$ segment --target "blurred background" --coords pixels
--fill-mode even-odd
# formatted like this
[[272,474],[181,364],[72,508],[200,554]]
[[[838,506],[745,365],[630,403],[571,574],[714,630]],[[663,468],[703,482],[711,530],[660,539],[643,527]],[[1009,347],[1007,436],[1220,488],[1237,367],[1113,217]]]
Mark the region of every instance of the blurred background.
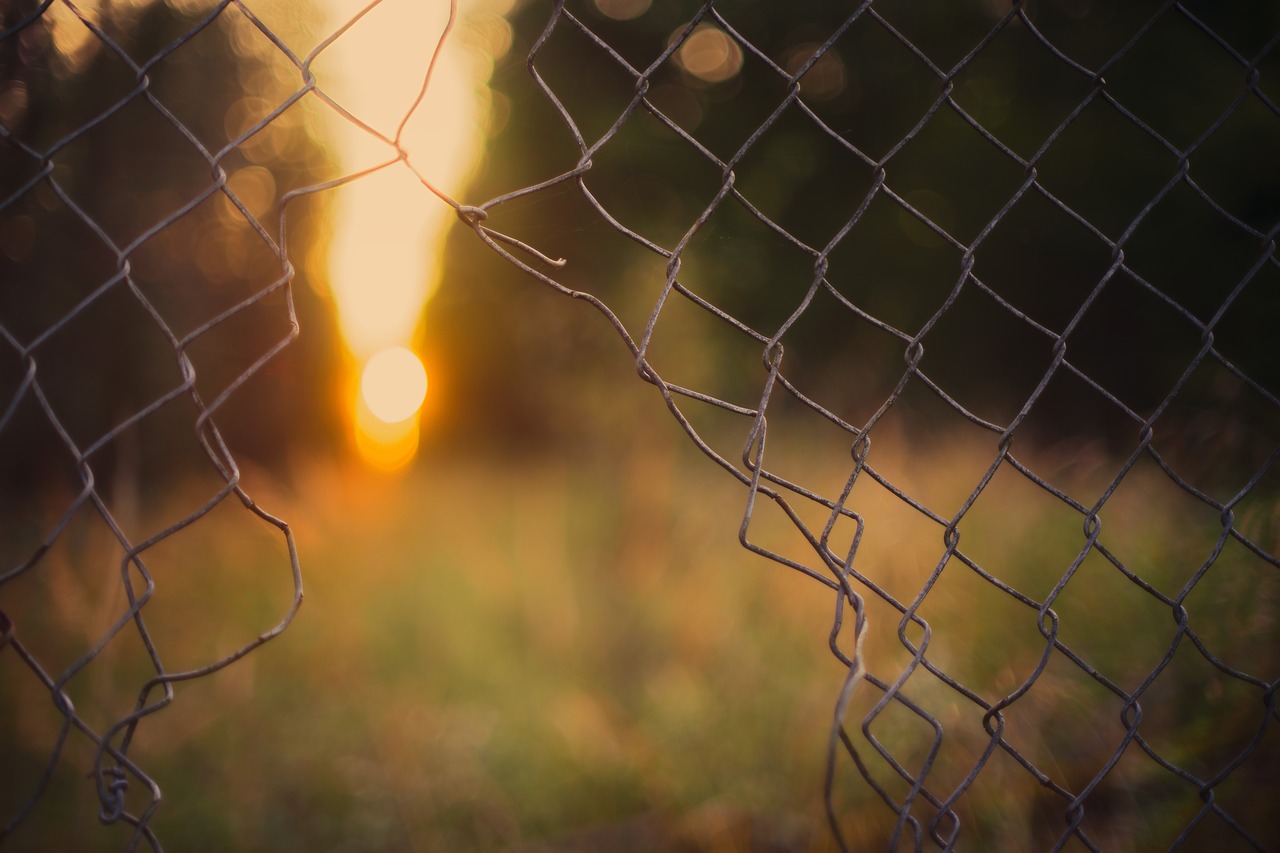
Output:
[[[1280,302],[1273,234],[1280,217],[1279,11],[1264,4],[1047,2],[945,4],[884,3],[843,31],[851,9],[820,2],[717,4],[733,35],[690,3],[465,1],[420,104],[416,103],[449,13],[447,3],[290,0],[222,6],[195,0],[10,5],[0,15],[0,361],[3,608],[21,639],[99,733],[132,711],[151,664],[138,630],[112,630],[127,608],[122,549],[200,515],[143,553],[156,590],[142,613],[168,672],[204,667],[276,626],[294,598],[287,543],[232,496],[193,427],[201,410],[182,388],[181,352],[254,501],[292,526],[308,598],[287,632],[221,672],[177,685],[175,703],[142,721],[128,753],[165,792],[150,825],[171,849],[546,850],[836,850],[822,806],[826,751],[844,668],[828,651],[836,593],[739,545],[748,493],[689,440],[614,329],[590,307],[523,273],[459,222],[447,199],[486,207],[486,225],[567,264],[558,270],[504,243],[518,261],[608,305],[628,331],[664,380],[750,411],[763,405],[765,340],[780,334],[789,390],[768,400],[770,471],[836,501],[852,474],[853,427],[871,423],[879,479],[862,478],[847,500],[867,521],[857,560],[885,595],[869,594],[868,668],[890,682],[911,663],[897,624],[946,551],[940,519],[961,516],[965,555],[1006,587],[1053,605],[1076,662],[1059,655],[1009,715],[1007,739],[1054,782],[1077,793],[1099,774],[1124,737],[1123,702],[1084,669],[1142,696],[1147,741],[1181,776],[1132,745],[1092,793],[1085,828],[1105,849],[1164,849],[1191,825],[1193,842],[1242,843],[1217,814],[1199,823],[1201,779],[1249,836],[1275,846],[1277,638],[1279,370],[1269,339]],[[132,830],[98,825],[91,740],[71,734],[29,665],[0,650],[0,822],[20,812],[60,753],[35,808],[3,841],[4,850],[120,849]],[[929,661],[990,703],[1010,694],[1035,671],[1045,647],[1035,609],[953,560],[920,608],[933,630]],[[1067,802],[1001,751],[954,806],[974,849],[1047,849],[1063,832]],[[949,732],[940,752],[921,720],[885,719],[875,736],[943,797],[960,788],[989,741],[978,705],[939,680],[915,679],[907,689]],[[853,849],[885,847],[895,818],[845,757],[832,798]],[[997,455],[998,431],[1017,419],[1017,458],[1062,495],[1103,512],[1105,548],[1081,561],[1083,513],[1004,466],[967,505]],[[705,443],[742,471],[754,418],[690,399],[680,411]],[[792,520],[769,504],[750,515],[748,540],[829,576]],[[668,257],[681,247],[680,284],[734,324],[682,293],[663,303]],[[648,78],[650,111],[635,106],[635,74],[685,39]],[[925,347],[917,368],[950,398],[902,375],[913,337]],[[1039,390],[1062,334],[1072,366]],[[798,107],[767,122],[804,64]],[[805,301],[825,246],[831,287]],[[828,508],[796,498],[797,511],[819,532]],[[714,205],[729,161],[740,198]],[[1194,643],[1169,614],[1175,597],[1190,611]],[[970,248],[982,287],[957,288]],[[906,788],[881,761],[873,770],[898,800]],[[1152,417],[1156,454],[1134,454]],[[848,719],[862,721],[875,698],[862,693]],[[140,812],[150,799],[135,781],[127,801]],[[1019,192],[1032,170],[1044,192]]]

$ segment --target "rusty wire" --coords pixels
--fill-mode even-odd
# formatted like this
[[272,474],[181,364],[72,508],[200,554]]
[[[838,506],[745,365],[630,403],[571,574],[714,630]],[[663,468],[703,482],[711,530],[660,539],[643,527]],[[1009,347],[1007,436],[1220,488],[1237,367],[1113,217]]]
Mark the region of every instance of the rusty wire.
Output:
[[[6,775],[6,788],[30,792],[16,812],[0,817],[0,843],[33,811],[58,769],[70,738],[84,737],[95,747],[91,777],[100,803],[99,821],[133,827],[126,849],[162,847],[150,823],[161,802],[161,786],[129,756],[130,745],[144,720],[174,702],[176,684],[216,674],[282,633],[293,620],[303,600],[303,581],[290,524],[261,507],[243,486],[240,469],[214,419],[230,398],[293,342],[299,333],[293,294],[295,269],[286,249],[292,203],[380,170],[384,165],[285,192],[273,206],[276,230],[269,229],[266,215],[252,212],[229,184],[225,163],[239,147],[269,126],[301,98],[313,94],[353,123],[361,124],[320,89],[309,66],[369,8],[316,45],[309,55],[299,57],[243,3],[232,0],[211,3],[189,29],[142,62],[108,33],[97,12],[62,0],[46,0],[27,9],[9,5],[0,16],[0,39],[19,78],[6,94],[27,97],[21,77],[30,41],[50,39],[52,9],[72,17],[102,50],[126,67],[134,82],[128,92],[63,136],[37,147],[0,122],[0,139],[14,162],[34,169],[24,181],[16,170],[7,178],[19,180],[0,203],[0,213],[14,209],[37,190],[49,191],[92,234],[92,244],[58,247],[68,255],[105,248],[114,259],[115,270],[106,280],[91,282],[74,306],[34,333],[16,332],[25,306],[38,306],[45,295],[39,283],[21,282],[31,290],[18,296],[11,314],[0,317],[0,331],[9,358],[21,366],[19,381],[7,389],[0,431],[13,448],[16,413],[23,407],[37,411],[42,434],[51,435],[74,472],[74,494],[17,564],[0,569],[0,589],[40,572],[49,552],[66,539],[73,520],[104,528],[118,551],[119,586],[127,600],[104,630],[71,663],[54,668],[23,640],[23,624],[41,624],[42,613],[9,610],[14,606],[0,598],[0,650],[16,657],[27,676],[46,690],[63,722],[42,775],[27,780]],[[281,570],[290,577],[291,598],[275,623],[227,653],[194,668],[167,668],[148,627],[147,606],[158,590],[147,553],[163,544],[186,543],[180,535],[224,504],[241,506],[243,524],[264,524],[279,533],[288,556]],[[63,185],[56,171],[67,149],[134,103],[144,103],[158,113],[208,168],[203,188],[125,242],[108,232]],[[111,294],[123,293],[146,313],[144,319],[114,331],[125,336],[157,330],[165,340],[182,380],[134,411],[113,412],[110,429],[87,440],[63,424],[83,412],[53,405],[48,392],[68,390],[42,375],[41,367],[48,341]],[[255,29],[296,70],[298,81],[270,110],[214,151],[197,136],[153,90],[153,76],[164,59],[180,51],[226,15]],[[211,198],[221,197],[238,213],[241,223],[276,260],[277,272],[246,279],[244,296],[232,305],[203,315],[185,332],[152,303],[131,270],[131,256]],[[129,533],[98,474],[108,447],[168,405],[181,400],[192,404],[187,439],[194,439],[217,484],[198,507],[156,532]],[[263,349],[244,352],[250,364],[206,398],[197,387],[197,369],[187,351],[205,337],[282,293],[283,298],[274,310],[287,332]],[[141,682],[133,708],[99,728],[89,720],[114,714],[112,707],[77,708],[68,687],[128,631],[137,634],[153,673]],[[34,499],[51,484],[14,482],[6,488]],[[405,158],[398,141],[359,125],[392,149],[392,164]],[[134,466],[167,462],[151,448],[136,451],[144,456]],[[146,137],[137,141],[145,153],[157,140]],[[91,564],[111,550],[85,558]]]
[[[1178,847],[1194,843],[1206,826],[1253,850],[1276,847],[1274,828],[1237,815],[1227,789],[1241,770],[1276,758],[1277,682],[1274,623],[1243,658],[1216,650],[1190,598],[1205,578],[1252,564],[1271,591],[1278,566],[1273,534],[1242,522],[1255,494],[1267,496],[1280,448],[1271,420],[1280,410],[1277,389],[1228,357],[1219,336],[1221,321],[1246,291],[1275,286],[1277,222],[1258,222],[1220,202],[1191,176],[1199,151],[1246,106],[1268,115],[1274,142],[1280,111],[1260,81],[1280,32],[1246,52],[1182,4],[1162,3],[1104,58],[1082,61],[1038,25],[1033,4],[975,4],[974,17],[988,21],[984,35],[952,46],[958,58],[943,62],[894,24],[901,3],[854,3],[792,64],[761,48],[738,26],[739,3],[696,5],[642,68],[612,46],[590,4],[530,3],[522,14],[539,18],[525,67],[570,138],[558,171],[477,204],[465,205],[431,188],[491,250],[537,281],[597,308],[631,353],[640,379],[656,387],[670,413],[701,451],[744,486],[742,546],[829,588],[833,596],[830,650],[847,669],[830,730],[825,796],[831,831],[844,850],[869,801],[847,793],[857,783],[891,819],[883,841],[891,847],[954,849],[967,841],[966,804],[982,791],[997,798],[1010,773],[1045,797],[1040,806],[1055,816],[1047,847],[1105,849],[1116,841],[1096,819],[1115,809],[1116,766],[1138,760],[1145,773],[1197,803],[1140,840],[1144,846]],[[122,821],[135,827],[130,846],[161,847],[149,824],[160,803],[160,787],[128,755],[135,730],[174,699],[174,684],[221,670],[286,629],[302,600],[301,575],[289,525],[254,503],[214,421],[227,399],[294,339],[293,266],[284,240],[289,203],[409,159],[399,137],[419,97],[392,138],[360,125],[388,147],[387,164],[292,191],[280,200],[274,234],[233,192],[222,164],[233,150],[309,94],[358,125],[353,115],[326,94],[310,65],[356,18],[300,57],[253,14],[253,2],[222,0],[192,29],[140,63],[72,3],[60,0],[135,76],[128,95],[53,143],[33,148],[0,123],[0,139],[36,165],[33,174],[0,203],[0,213],[39,186],[51,190],[115,259],[115,269],[67,313],[34,335],[14,335],[0,316],[6,350],[23,367],[0,418],[0,436],[20,405],[36,405],[75,468],[77,491],[28,556],[0,574],[0,587],[34,571],[81,512],[103,524],[120,550],[119,577],[128,601],[105,632],[69,666],[52,670],[22,643],[22,614],[0,610],[3,648],[47,691],[64,722],[43,777],[32,781],[27,806],[3,819],[6,834],[33,808],[71,737],[86,737],[97,747],[93,774],[105,822]],[[275,626],[206,666],[171,672],[147,633],[146,606],[156,589],[146,554],[229,500],[279,532],[287,545],[293,598]],[[105,294],[124,291],[167,341],[183,381],[87,441],[74,439],[48,399],[40,367],[43,344]],[[185,139],[212,176],[202,192],[121,244],[60,187],[55,171],[61,151],[135,100],[149,104]],[[244,16],[298,72],[298,86],[267,114],[220,150],[209,150],[151,89],[155,66],[224,14]],[[130,257],[145,243],[218,193],[226,197],[278,261],[280,270],[237,304],[180,334],[132,279]],[[189,426],[221,484],[198,510],[157,532],[133,536],[116,519],[95,475],[102,448],[173,400],[189,399],[196,413]],[[748,157],[784,116],[801,117],[870,177],[865,194],[821,245],[794,235],[737,183]],[[1073,359],[1076,327],[1122,275],[1197,331],[1199,342],[1172,385],[1151,405],[1134,403]],[[881,151],[864,150],[824,120],[805,94],[804,79],[826,56],[839,54],[851,73],[877,75],[841,46],[851,32],[871,30],[892,40],[937,87],[914,123]],[[988,238],[1018,213],[1026,198],[1037,198],[1080,228],[1109,258],[1059,325],[1038,321],[982,274]],[[1087,109],[1103,106],[1172,158],[1162,180],[1118,227],[1096,225],[1039,176],[1042,162]],[[1239,73],[1228,103],[1179,144],[1148,124],[1107,79],[1156,25],[1172,18],[1192,29],[1202,49],[1218,51]],[[974,292],[1041,341],[1047,361],[1035,384],[998,418],[959,400],[963,395],[930,375],[929,337]],[[781,94],[732,152],[718,154],[649,95],[653,81],[671,73],[683,45],[706,27],[724,35]],[[1190,191],[1226,228],[1253,241],[1253,259],[1210,308],[1183,306],[1126,260],[1130,239],[1174,191]],[[657,122],[672,143],[717,174],[717,189],[670,240],[653,236],[601,198],[594,169],[630,122],[642,116]],[[956,88],[993,43],[1015,30],[1087,90],[1031,151],[1007,143],[966,107]],[[895,159],[944,115],[958,119],[1022,176],[973,232],[961,235],[895,181]],[[605,295],[574,285],[575,245],[493,225],[511,207],[567,190],[587,203],[605,226],[641,248],[659,263],[647,312],[629,323]],[[810,268],[787,312],[759,328],[717,304],[714,275],[683,276],[686,259],[718,213],[733,206],[755,220],[783,252],[804,256]],[[901,329],[863,304],[869,289],[895,287],[886,280],[863,281],[837,250],[867,225],[872,205],[887,202],[954,254],[952,283],[918,323]],[[1102,532],[1116,492],[1147,463],[1216,525],[1217,536],[1181,586],[1166,592]],[[1268,446],[1227,489],[1199,487],[1160,447],[1167,415],[1198,371],[1213,369],[1258,401],[1247,417]],[[1065,640],[1059,610],[1091,559],[1169,613],[1167,647],[1138,673],[1112,674]],[[891,340],[906,364],[886,374],[887,392],[864,405],[857,420],[792,378],[784,350],[820,301],[858,327]],[[871,448],[912,393],[922,389],[986,439],[986,453],[957,505],[937,506],[895,476],[895,460]],[[963,653],[935,648],[929,613],[942,585],[961,572],[1012,606],[1040,644],[1003,686],[956,675],[943,660]],[[1111,474],[1086,494],[1059,484],[1033,451],[1013,451],[1056,377],[1076,380],[1129,428]],[[1041,594],[1026,592],[1026,579],[961,548],[961,537],[996,481],[1012,476],[1047,497],[1075,521],[1069,558],[1027,557],[1050,574]],[[1066,774],[1008,723],[1056,683],[1045,673],[1063,667],[1110,699],[1108,746],[1077,755],[1088,771]],[[659,363],[654,342],[678,304],[755,345],[754,399],[742,400],[664,378],[680,366]],[[1179,701],[1159,692],[1162,677],[1188,649],[1209,667],[1216,690],[1237,691],[1231,721],[1250,721],[1202,757],[1195,742],[1168,744],[1146,719],[1151,704]],[[232,318],[280,291],[291,330],[209,401],[199,393],[188,346]],[[73,704],[66,689],[121,632],[136,631],[153,669],[131,710],[100,731]],[[864,539],[876,536],[876,514],[859,505],[869,481],[934,530],[927,570],[904,594],[890,570],[859,555]],[[570,104],[572,81],[550,81],[543,72],[566,35],[589,42],[603,67],[630,80],[631,93],[609,107],[615,120],[594,134]],[[828,492],[773,467],[774,451],[788,441],[789,406],[841,433],[844,457],[814,461],[842,474],[843,486]],[[779,509],[809,549],[804,554],[761,543],[754,534],[767,505]],[[0,45],[38,27],[55,0],[4,18]],[[982,730],[966,757],[943,766],[957,720]],[[709,409],[739,424],[736,447],[725,451],[725,431],[698,426]],[[137,808],[125,805],[129,787],[146,791]],[[1266,620],[1274,603],[1260,596],[1255,606]],[[880,635],[872,612],[892,620]]]
[[[968,19],[988,20],[985,33],[956,35],[951,62],[935,59],[893,23],[908,16],[902,4],[866,0],[809,29],[808,57],[789,65],[741,31],[752,7],[713,2],[692,6],[664,45],[653,43],[647,66],[609,40],[619,25],[586,4],[557,2],[533,15],[527,70],[573,141],[562,146],[560,173],[476,206],[493,220],[504,206],[573,188],[606,225],[660,260],[649,316],[627,325],[591,281],[593,275],[628,277],[628,270],[599,262],[577,284],[507,251],[480,232],[491,248],[543,283],[600,310],[633,355],[640,378],[654,386],[691,441],[746,488],[740,540],[745,547],[830,588],[837,596],[830,651],[849,669],[833,715],[825,790],[830,827],[843,850],[866,813],[848,814],[839,782],[846,771],[857,774],[894,817],[884,839],[891,849],[1015,842],[997,835],[966,835],[965,804],[980,795],[1001,800],[1000,755],[1011,757],[1056,821],[1034,837],[1049,848],[1180,847],[1213,838],[1255,849],[1273,849],[1279,838],[1255,803],[1246,819],[1224,793],[1236,773],[1265,800],[1276,795],[1275,778],[1259,768],[1274,763],[1277,709],[1274,536],[1242,525],[1238,510],[1253,495],[1263,502],[1280,452],[1275,384],[1228,358],[1219,327],[1243,292],[1274,288],[1276,208],[1260,223],[1217,199],[1191,175],[1202,149],[1246,106],[1266,115],[1265,138],[1280,140],[1280,109],[1259,81],[1280,32],[1263,33],[1250,48],[1238,48],[1183,3],[1159,3],[1101,60],[1082,62],[1037,23],[1037,3],[969,9]],[[1019,201],[1034,196],[1083,229],[1110,256],[1057,328],[1038,321],[975,270],[992,232],[1019,216]],[[851,217],[831,222],[826,245],[799,239],[739,183],[750,156],[784,115],[801,116],[871,180]],[[1077,328],[1093,306],[1123,276],[1172,309],[1200,338],[1170,385],[1151,404],[1132,403],[1070,355],[1088,347]],[[926,343],[964,296],[978,292],[1039,338],[1046,363],[1035,384],[1003,417],[986,416],[926,370]],[[1166,154],[1170,165],[1130,216],[1114,227],[1094,223],[1039,175],[1042,162],[1090,107],[1105,108]],[[805,97],[804,78],[825,56],[838,55],[850,73],[872,80],[884,71],[842,41],[853,30],[876,32],[898,44],[936,90],[909,130],[872,154],[824,119]],[[1250,259],[1209,307],[1184,307],[1125,258],[1132,237],[1174,191],[1190,191],[1216,221],[1252,243]],[[941,114],[955,117],[1023,175],[973,233],[961,235],[895,183],[895,157],[925,135]],[[957,88],[991,45],[1015,29],[1085,90],[1034,148],[1020,152],[966,108]],[[1192,33],[1195,49],[1215,53],[1236,71],[1219,108],[1179,144],[1140,117],[1134,93],[1115,94],[1107,77],[1141,48],[1152,29],[1172,21]],[[868,208],[888,200],[954,253],[952,283],[920,324],[899,329],[859,303],[897,285],[832,257],[851,234],[870,229]],[[1168,612],[1167,645],[1150,665],[1121,676],[1063,641],[1058,606],[1086,560],[1097,559]],[[1183,586],[1167,591],[1101,533],[1116,493],[1143,463],[1155,463],[1167,488],[1190,497],[1216,532]],[[956,507],[935,506],[890,472],[898,463],[891,454],[875,465],[872,440],[921,387],[987,438],[986,460]],[[1042,644],[1008,685],[956,675],[942,661],[958,654],[931,647],[930,609],[941,581],[968,572],[989,592],[1014,602]],[[789,379],[783,342],[804,318],[832,309],[847,314],[846,335],[882,333],[895,340],[905,363],[883,398],[864,399],[860,421]],[[672,73],[683,46],[705,28],[728,38],[757,76],[775,83],[773,107],[717,153],[692,123],[666,113],[652,92],[657,82],[705,91],[708,83]],[[1046,556],[1026,556],[1052,579],[1039,596],[1026,593],[1028,565],[1005,572],[961,548],[961,535],[995,479],[1013,474],[1069,511],[1078,524],[1073,555],[1057,565]],[[1041,472],[1029,420],[1052,382],[1066,375],[1080,381],[1127,423],[1111,476],[1084,494]],[[1258,409],[1223,416],[1261,429],[1264,452],[1250,458],[1229,487],[1204,488],[1165,452],[1185,425],[1169,415],[1198,371],[1219,372],[1258,397]],[[697,212],[664,241],[637,225],[643,206],[606,195],[619,172],[605,160],[630,126],[650,118],[660,124],[669,144],[718,175],[718,189],[691,202]],[[758,345],[757,401],[743,401],[669,380],[652,342],[680,302]],[[1005,727],[1009,717],[1062,684],[1045,671],[1065,664],[1112,697],[1107,746],[1065,751],[1089,770],[1068,776]],[[1208,744],[1164,742],[1169,733],[1143,717],[1172,699],[1160,690],[1190,646],[1217,678],[1242,689],[1237,710],[1217,719],[1230,735],[1204,764],[1187,759]],[[793,282],[722,280],[704,264],[686,278],[684,264],[717,215],[734,206],[764,226],[756,232],[778,252],[807,255],[812,274]],[[859,546],[875,533],[876,515],[858,504],[867,478],[935,527],[938,545],[918,586],[894,594],[894,567],[860,559]],[[784,443],[791,419],[780,397],[844,432],[853,463],[823,460],[848,472],[842,489],[827,494],[771,469],[766,436]],[[1216,617],[1187,603],[1205,577],[1242,571],[1222,553],[1238,543],[1268,591],[1252,609],[1242,588],[1236,600],[1266,623],[1258,641],[1241,657],[1202,638]],[[1151,819],[1148,833],[1116,831],[1113,789],[1156,775],[1195,804]],[[794,298],[769,326],[747,323],[716,302],[735,287],[755,295],[790,285]],[[807,557],[752,541],[765,504],[779,507],[812,549]],[[957,766],[941,767],[954,720],[967,716],[985,731]],[[723,433],[694,425],[710,407],[741,420],[739,455],[724,449]],[[564,73],[569,42],[588,44],[599,62],[598,74]],[[1081,627],[1123,647],[1126,629],[1109,625],[1100,600],[1098,615]],[[856,384],[866,371],[829,345],[839,376]],[[688,173],[665,174],[661,160],[634,181],[680,185]],[[871,603],[898,625],[869,642]],[[608,108],[599,108],[595,76],[621,78]],[[900,644],[899,667],[876,672],[885,640]],[[1034,818],[1010,801],[1002,819],[1026,827]],[[747,109],[730,93],[706,110]],[[1060,240],[1040,230],[1030,238],[1049,251]],[[1014,453],[1014,437],[1028,437],[1028,455]],[[1123,329],[1157,321],[1132,316],[1118,325]],[[1178,520],[1157,520],[1172,538]],[[915,746],[901,748],[906,731],[916,731]],[[589,109],[614,117],[600,131],[598,118]],[[1203,56],[1190,52],[1182,61],[1193,67]],[[1012,647],[997,648],[1013,666]],[[965,332],[974,344],[986,330]],[[946,169],[971,168],[962,158]]]

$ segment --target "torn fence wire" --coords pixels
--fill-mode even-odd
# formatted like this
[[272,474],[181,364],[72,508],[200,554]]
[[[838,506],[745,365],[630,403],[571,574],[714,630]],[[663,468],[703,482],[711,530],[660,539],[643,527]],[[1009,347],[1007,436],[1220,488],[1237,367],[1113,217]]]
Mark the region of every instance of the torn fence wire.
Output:
[[[325,198],[403,166],[477,238],[450,258],[450,278],[463,279],[493,257],[601,313],[688,439],[744,489],[741,506],[724,508],[745,549],[830,591],[830,651],[847,671],[833,708],[823,798],[830,829],[841,849],[1280,847],[1272,813],[1278,789],[1280,372],[1270,344],[1279,305],[1280,14],[1264,6],[1239,15],[1209,3],[969,2],[764,3],[528,0],[509,10],[511,53],[494,68],[488,163],[460,202],[405,141],[456,21],[452,6],[421,45],[426,70],[391,131],[375,129],[324,78],[325,55],[384,5],[376,1],[327,30],[277,31],[279,4],[249,1],[95,4],[48,0],[11,6],[0,17],[0,331],[8,357],[0,384],[0,448],[12,531],[0,571],[0,686],[47,694],[55,722],[0,826],[0,841],[19,832],[73,749],[88,746],[102,822],[127,827],[126,846],[161,848],[152,826],[162,789],[129,749],[153,713],[181,714],[181,683],[218,672],[285,630],[303,599],[301,574],[290,526],[251,499],[229,444],[266,460],[300,436],[275,424],[318,405],[303,393],[331,370],[335,338],[297,336],[318,311],[303,258],[324,233]],[[165,578],[154,567],[200,553],[195,533],[212,513],[276,538],[290,588],[272,621],[206,661],[167,666],[153,625]],[[105,602],[62,644],[28,645],[43,586]],[[314,141],[318,113],[365,137],[386,159],[337,174]],[[139,647],[147,669],[128,696],[102,701],[85,684],[126,641]],[[552,353],[520,354],[503,362],[514,383],[555,373]],[[151,530],[139,522],[138,483],[166,496],[173,519]]]

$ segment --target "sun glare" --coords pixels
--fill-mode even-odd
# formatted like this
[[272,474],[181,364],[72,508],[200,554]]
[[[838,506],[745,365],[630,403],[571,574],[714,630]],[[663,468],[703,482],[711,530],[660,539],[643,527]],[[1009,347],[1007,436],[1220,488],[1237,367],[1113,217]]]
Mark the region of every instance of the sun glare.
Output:
[[[409,157],[336,189],[328,263],[332,291],[344,339],[357,364],[365,365],[353,405],[356,448],[367,462],[379,468],[400,468],[412,459],[418,442],[418,414],[426,389],[426,371],[408,346],[418,332],[424,308],[440,281],[445,230],[456,220],[452,209],[422,184],[422,179],[455,198],[462,192],[483,151],[491,95],[486,85],[495,60],[510,46],[511,29],[502,16],[511,8],[511,0],[462,0],[458,22],[445,45],[424,99],[405,125],[399,141]],[[388,0],[374,7],[317,57],[314,67],[320,86],[357,120],[387,139],[394,139],[419,92],[437,38],[447,22],[448,1]],[[398,159],[396,148],[334,111],[329,110],[332,152],[346,174],[373,168]],[[331,27],[349,20],[367,6],[367,0],[321,0]]]
[[355,445],[361,459],[370,466],[378,470],[390,472],[405,468],[413,459],[419,447],[420,422],[417,411],[402,421],[389,423],[376,416],[364,403],[364,398],[359,396],[356,409],[354,436]]
[[386,423],[397,423],[405,420],[416,414],[424,401],[427,389],[427,375],[421,362],[413,352],[404,347],[393,347],[379,352],[367,362],[362,373],[360,391],[364,403],[375,416]]

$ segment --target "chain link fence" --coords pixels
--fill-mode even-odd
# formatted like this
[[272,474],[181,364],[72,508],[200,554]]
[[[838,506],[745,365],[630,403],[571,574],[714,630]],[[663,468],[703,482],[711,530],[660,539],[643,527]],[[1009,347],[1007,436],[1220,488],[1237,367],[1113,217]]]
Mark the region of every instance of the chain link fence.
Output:
[[[240,467],[216,421],[245,383],[274,363],[298,335],[294,267],[286,257],[286,218],[296,193],[284,185],[274,217],[255,188],[229,181],[229,171],[245,167],[249,141],[272,137],[282,152],[301,129],[280,118],[305,87],[279,102],[268,115],[218,141],[222,120],[255,61],[233,62],[226,23],[231,13],[254,25],[252,12],[226,3],[206,8],[41,2],[6,4],[0,18],[0,330],[4,343],[2,437],[5,564],[0,576],[3,719],[26,749],[5,756],[0,844],[11,838],[72,764],[96,790],[101,823],[130,826],[128,848],[161,846],[149,824],[163,796],[157,783],[129,752],[147,718],[171,705],[176,686],[221,671],[281,633],[295,616],[304,592],[292,531],[246,492]],[[262,529],[278,537],[283,600],[256,636],[222,637],[207,657],[176,661],[164,651],[177,630],[208,631],[220,614],[197,615],[198,599],[180,619],[155,618],[167,573],[202,570],[192,526],[215,515],[235,515],[227,529],[249,540]],[[261,413],[242,436],[268,441],[297,395],[279,380],[246,394]],[[312,168],[302,156],[258,159],[295,184]],[[41,692],[52,702],[56,722],[24,712]],[[132,696],[115,689],[102,676],[115,672],[135,688]],[[158,501],[165,506],[158,528],[149,509]],[[200,81],[205,73],[224,84],[218,89]],[[190,116],[193,100],[212,107]]]
[[[496,258],[603,315],[687,437],[742,488],[741,545],[831,593],[830,650],[847,672],[832,714],[824,794],[832,839],[842,849],[1277,848],[1280,561],[1280,374],[1269,342],[1278,312],[1280,16],[1274,8],[1185,3],[755,3],[530,2],[511,12],[514,58],[493,75],[495,126],[488,165],[463,204],[432,188],[478,239],[453,252],[449,281],[490,274]],[[161,789],[128,755],[134,732],[174,698],[174,684],[217,672],[280,633],[301,603],[302,586],[290,528],[251,499],[215,420],[273,455],[261,418],[235,415],[236,400],[270,404],[323,356],[293,343],[309,292],[295,275],[292,239],[323,221],[323,196],[367,173],[326,180],[322,159],[306,156],[303,98],[350,118],[310,67],[355,21],[296,50],[243,1],[187,8],[129,36],[67,1],[9,8],[0,31],[2,330],[8,351],[3,431],[12,522],[0,590],[5,689],[47,691],[61,720],[46,762],[25,777],[28,793],[3,817],[8,835],[36,804],[72,740],[87,740],[104,821],[134,825],[132,845],[160,846],[149,826]],[[162,589],[148,558],[184,543],[204,516],[228,510],[278,532],[291,593],[261,634],[192,666],[165,665],[147,614]],[[112,551],[115,606],[66,647],[36,650],[24,643],[24,625],[68,588],[52,579],[78,556],[97,566]],[[255,114],[200,127],[162,87],[207,78],[209,64],[248,38],[255,44],[227,74],[264,102]],[[124,709],[74,701],[84,677],[124,635],[137,636],[150,670]],[[595,351],[500,359],[507,381],[538,393],[588,382]],[[138,477],[165,484],[176,469],[205,478],[206,490],[173,489],[175,522],[154,533],[130,529]],[[38,107],[75,74],[40,64],[81,61],[93,81],[55,121]],[[163,141],[145,161],[95,159],[95,152],[142,146],[133,110]],[[58,44],[52,15],[68,16],[91,35],[93,57]],[[368,129],[399,162],[401,140]],[[262,73],[267,54],[290,75]],[[498,317],[503,304],[462,309]]]
[[[495,241],[490,245],[546,284],[599,308],[690,438],[746,488],[741,544],[833,590],[832,652],[848,669],[831,732],[826,797],[831,827],[842,848],[992,845],[1026,849],[1236,846],[1273,850],[1277,840],[1264,804],[1276,789],[1275,525],[1276,379],[1272,359],[1245,339],[1267,337],[1247,316],[1276,316],[1277,180],[1263,152],[1280,130],[1268,81],[1280,32],[1274,10],[1240,15],[1202,4],[974,4],[926,9],[881,1],[848,8],[706,4],[668,13],[644,2],[528,9],[529,73],[564,130],[537,183],[478,206],[493,224],[505,207],[541,252],[570,259],[564,273]],[[861,780],[895,816],[882,837],[865,835],[848,795],[849,777]],[[787,548],[756,534],[776,509],[800,534]],[[625,238],[594,255],[576,248],[583,232],[603,244],[610,229]],[[566,223],[580,229],[572,244],[552,232]],[[910,472],[911,456],[927,457],[935,470]],[[513,105],[534,101],[511,82]],[[512,143],[543,151],[525,132]]]

